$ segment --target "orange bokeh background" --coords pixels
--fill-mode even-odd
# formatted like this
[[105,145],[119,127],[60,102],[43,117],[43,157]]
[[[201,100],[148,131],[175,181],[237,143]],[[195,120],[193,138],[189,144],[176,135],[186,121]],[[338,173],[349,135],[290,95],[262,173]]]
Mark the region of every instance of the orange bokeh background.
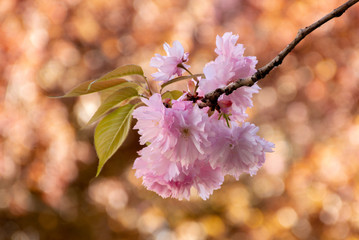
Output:
[[120,65],[133,63],[142,66],[147,76],[156,71],[148,65],[155,53],[163,54],[162,43],[179,40],[190,54],[191,72],[200,73],[205,63],[214,59],[215,36],[228,31],[239,35],[239,40],[246,48],[245,54],[257,56],[259,67],[267,63],[294,38],[299,29],[312,23],[344,2],[336,0],[276,0],[183,0],[178,1],[164,0],[2,0],[0,7],[0,239],[29,240],[48,239],[119,239],[191,240],[214,239],[359,239],[359,40],[359,4],[355,5],[339,18],[333,20],[311,34],[284,60],[283,64],[258,83],[262,89],[254,98],[254,107],[248,111],[251,121],[260,127],[260,135],[276,145],[275,152],[268,155],[265,165],[254,178],[243,174],[239,181],[228,177],[220,190],[216,190],[209,200],[204,201],[194,195],[190,201],[163,199],[154,193],[147,191],[135,177],[131,166],[139,149],[137,132],[132,131],[123,146],[107,164],[98,178],[94,178],[98,161],[93,146],[93,126],[86,128],[86,124],[100,103],[100,97],[95,94],[66,99],[48,98],[62,94],[78,83],[98,77]]

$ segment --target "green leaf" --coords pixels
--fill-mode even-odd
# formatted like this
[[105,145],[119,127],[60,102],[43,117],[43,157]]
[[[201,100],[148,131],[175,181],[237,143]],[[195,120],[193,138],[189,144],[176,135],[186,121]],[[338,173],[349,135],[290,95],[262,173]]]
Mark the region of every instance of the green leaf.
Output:
[[183,95],[183,92],[182,92],[178,90],[174,90],[170,91],[166,91],[166,92],[162,94],[162,99],[166,99],[167,98],[176,100]]
[[184,76],[178,77],[170,80],[166,82],[161,85],[161,89],[162,89],[167,86],[171,84],[182,80],[191,79],[198,77],[204,77],[204,74],[193,74],[195,75]]
[[108,98],[109,96],[113,94],[117,91],[122,88],[126,88],[129,87],[133,88],[137,90],[139,94],[143,94],[144,92],[148,92],[144,87],[136,83],[132,82],[128,82],[116,86],[112,88],[107,89],[100,92],[99,93],[101,99],[101,103],[102,102]]
[[126,138],[128,134],[130,127],[132,117],[131,115],[136,105],[128,104],[117,109],[102,119],[97,126],[95,132],[94,139],[96,151],[99,158],[99,163],[97,171],[96,176],[98,176],[102,168],[107,161],[118,149],[122,144]]
[[[125,66],[121,66],[112,71],[93,81],[93,83],[95,83],[99,81],[105,81],[113,79],[116,79],[124,76],[133,75],[138,75],[145,76],[141,67],[137,65],[123,65]],[[90,84],[89,87],[90,89],[92,84]]]
[[117,68],[110,72],[95,80],[85,81],[87,82],[82,83],[71,90],[65,95],[59,97],[72,97],[91,93],[105,90],[113,87],[127,82],[128,84],[139,86],[138,84],[128,81],[124,79],[119,78],[130,75],[139,75],[144,76],[143,70],[140,66],[134,65],[126,65]]
[[71,90],[63,96],[59,96],[62,97],[73,97],[92,93],[105,90],[114,87],[118,85],[129,83],[129,82],[123,79],[112,79],[114,80],[110,80],[102,82],[97,82],[93,83],[93,81],[87,81],[82,83]]
[[132,65],[127,65],[121,66],[110,72],[101,77],[94,81],[102,81],[119,78],[124,76],[135,75],[139,75],[144,76],[144,74],[142,69],[140,66],[131,64]]
[[128,100],[139,96],[138,91],[135,89],[131,87],[128,87],[117,90],[105,99],[97,110],[87,124],[91,124],[96,121],[100,118],[107,112],[111,109],[125,100]]

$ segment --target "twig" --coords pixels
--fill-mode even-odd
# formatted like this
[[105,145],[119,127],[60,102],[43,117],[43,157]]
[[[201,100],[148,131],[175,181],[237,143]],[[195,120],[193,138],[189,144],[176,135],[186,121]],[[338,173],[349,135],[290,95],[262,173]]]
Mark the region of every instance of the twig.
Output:
[[257,70],[255,74],[248,78],[244,79],[240,79],[235,82],[231,83],[227,86],[223,88],[219,88],[212,92],[206,94],[201,103],[197,104],[202,108],[208,106],[213,109],[216,107],[218,99],[221,95],[225,93],[227,95],[231,94],[235,90],[243,86],[251,86],[258,81],[262,79],[272,70],[276,67],[280,65],[285,57],[294,49],[297,44],[313,31],[318,28],[325,23],[334,18],[339,17],[349,8],[358,2],[359,0],[350,0],[345,3],[320,19],[316,22],[304,28],[299,30],[294,40],[285,48],[274,58],[267,64],[263,67]]

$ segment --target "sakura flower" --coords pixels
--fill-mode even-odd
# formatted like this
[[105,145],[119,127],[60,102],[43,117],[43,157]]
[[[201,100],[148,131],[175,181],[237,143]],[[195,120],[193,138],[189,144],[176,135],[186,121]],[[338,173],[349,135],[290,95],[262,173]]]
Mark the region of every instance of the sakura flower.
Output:
[[[205,158],[205,153],[204,148],[210,144],[208,140],[208,134],[211,127],[211,123],[205,109],[200,109],[197,105],[193,106],[193,103],[186,101],[174,101],[171,111],[172,111],[174,118],[170,131],[167,133],[177,140],[174,146],[162,152],[173,161],[177,161],[181,162],[182,166],[188,167],[189,165],[193,164],[196,159],[201,159]],[[156,142],[153,146],[157,147]],[[158,147],[163,149],[160,145]]]
[[241,173],[248,173],[252,175],[256,174],[257,170],[262,166],[265,161],[265,152],[272,152],[273,144],[257,136],[258,128],[254,124],[244,123],[242,127],[237,126],[236,123],[232,123],[232,127],[228,128],[223,125],[218,125],[216,137],[211,138],[212,143],[211,148],[209,148],[210,163],[212,168],[221,167],[224,174],[229,174],[233,176],[238,180]]
[[209,197],[213,192],[213,190],[219,189],[224,180],[224,176],[220,167],[212,168],[208,162],[206,161],[196,161],[193,167],[189,173],[193,178],[193,187],[197,190],[200,197],[204,200],[208,199]]
[[188,53],[184,53],[183,47],[179,41],[173,41],[173,47],[166,43],[163,46],[166,52],[167,56],[163,56],[159,54],[155,54],[155,57],[152,58],[150,62],[150,66],[157,68],[159,71],[153,74],[152,75],[155,81],[162,81],[166,82],[170,80],[175,75],[181,76],[184,70],[177,65],[181,64],[188,69],[189,66],[183,63],[188,61]]
[[[249,77],[254,74],[257,61],[255,57],[244,57],[244,48],[242,44],[237,44],[238,36],[231,33],[226,33],[221,37],[217,35],[215,51],[218,55],[216,59],[206,64],[203,70],[204,76],[188,81],[188,91],[176,100],[167,99],[163,100],[160,94],[154,94],[148,99],[141,99],[145,105],[134,110],[133,117],[137,119],[135,127],[140,135],[140,144],[149,144],[139,152],[140,156],[136,159],[133,167],[136,171],[136,177],[143,179],[143,184],[146,188],[155,192],[164,198],[171,197],[179,199],[189,199],[191,188],[195,188],[202,199],[206,199],[223,184],[224,175],[228,174],[234,176],[237,180],[242,173],[255,174],[265,161],[265,152],[272,152],[273,144],[257,136],[258,127],[249,123],[238,124],[247,118],[246,109],[253,106],[252,95],[261,89],[256,85],[249,87],[241,87],[229,95],[222,95],[218,100],[219,111],[209,111],[209,108],[199,108],[198,101],[207,93],[226,86],[230,83],[240,79]],[[188,67],[184,64],[188,59],[188,53],[184,53],[183,46],[176,40],[171,48],[167,43],[163,45],[168,56],[156,55],[151,61],[151,66],[158,68],[158,72],[152,75],[157,81],[168,81],[176,76],[181,76],[184,70],[181,66]],[[221,113],[227,114],[223,121]]]
[[140,177],[147,174],[149,171],[156,175],[160,176],[167,181],[172,179],[176,177],[180,174],[180,164],[172,161],[164,156],[159,149],[155,149],[148,146],[139,151],[140,157],[135,160],[134,167],[137,171],[135,176]]
[[222,37],[218,36],[216,38],[216,47],[215,52],[220,56],[224,58],[224,59],[232,64],[232,71],[235,73],[234,80],[245,78],[252,76],[256,71],[255,67],[257,63],[257,59],[253,56],[245,57],[243,55],[245,49],[242,44],[236,44],[239,37],[238,35],[234,35],[230,32],[226,32]]
[[142,98],[142,102],[146,104],[146,106],[142,106],[134,110],[133,117],[137,119],[137,122],[133,129],[139,129],[140,139],[140,143],[144,144],[147,142],[152,142],[156,139],[163,137],[163,130],[165,129],[165,125],[171,122],[169,117],[166,117],[165,113],[166,109],[162,102],[161,94],[154,94],[148,99]]
[[241,79],[244,79],[252,76],[256,71],[256,65],[258,62],[255,56],[249,56],[247,57],[243,57],[238,59],[238,61],[235,61],[233,70],[235,73],[234,81]]
[[197,159],[201,159],[205,157],[204,147],[210,144],[207,139],[208,135],[208,130],[210,123],[206,110],[193,105],[193,103],[188,101],[173,101],[172,108],[167,108],[162,104],[161,94],[155,94],[148,99],[141,99],[148,106],[143,106],[135,109],[132,116],[138,120],[134,128],[139,130],[141,144],[150,143],[150,148],[160,150],[162,154],[166,155],[171,161],[178,162],[187,167]]
[[217,35],[216,40],[216,47],[215,51],[218,55],[219,56],[223,56],[227,58],[239,58],[243,56],[245,50],[242,44],[236,44],[239,37],[238,35],[234,35],[230,32],[227,32],[221,37]]
[[235,73],[233,70],[233,65],[228,61],[222,57],[217,57],[215,60],[210,62],[206,64],[203,70],[203,72],[205,76],[205,78],[200,80],[199,85],[199,90],[205,92],[203,93],[207,93],[215,90],[215,89],[224,87],[232,80],[235,75]]
[[221,88],[226,86],[230,83],[234,81],[252,76],[256,71],[255,67],[257,63],[256,58],[252,56],[248,57],[243,56],[244,51],[244,47],[240,44],[236,44],[238,39],[238,35],[234,35],[231,33],[226,33],[221,37],[217,35],[216,42],[217,47],[214,51],[219,55],[214,61],[210,62],[205,66],[203,70],[205,78],[200,81],[199,85],[200,89],[206,93],[213,91],[218,88]]
[[185,199],[189,200],[191,187],[194,187],[198,192],[202,199],[207,199],[211,193],[212,194],[214,190],[219,188],[223,182],[224,178],[220,168],[213,169],[208,162],[196,160],[191,168],[184,168],[178,163],[174,163],[168,159],[158,151],[146,147],[140,151],[140,157],[135,160],[134,167],[136,170],[136,177],[143,177],[143,184],[147,189],[155,192],[164,198],[171,197],[176,198],[180,200]]
[[260,88],[256,83],[252,87],[248,87],[244,86],[235,90],[232,94],[228,95],[223,95],[219,98],[218,103],[223,113],[230,114],[232,120],[243,122],[248,116],[246,113],[247,108],[251,108],[253,105],[252,99],[252,95],[259,92]]

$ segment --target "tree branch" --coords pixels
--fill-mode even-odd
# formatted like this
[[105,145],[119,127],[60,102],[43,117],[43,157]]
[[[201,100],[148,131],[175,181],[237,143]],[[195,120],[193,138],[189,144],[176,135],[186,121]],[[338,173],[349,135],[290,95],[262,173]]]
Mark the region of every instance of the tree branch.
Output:
[[248,78],[244,79],[240,79],[235,82],[230,83],[229,85],[223,88],[219,88],[214,91],[207,94],[198,105],[202,108],[207,106],[215,109],[217,105],[218,98],[223,94],[229,95],[230,94],[237,89],[243,86],[251,86],[258,81],[262,79],[272,70],[276,67],[280,65],[284,59],[296,46],[300,42],[309,34],[313,31],[321,26],[330,20],[334,18],[339,17],[349,8],[358,2],[359,0],[350,0],[345,3],[320,19],[316,22],[304,28],[299,30],[294,40],[275,57],[269,63],[257,70],[255,74]]

